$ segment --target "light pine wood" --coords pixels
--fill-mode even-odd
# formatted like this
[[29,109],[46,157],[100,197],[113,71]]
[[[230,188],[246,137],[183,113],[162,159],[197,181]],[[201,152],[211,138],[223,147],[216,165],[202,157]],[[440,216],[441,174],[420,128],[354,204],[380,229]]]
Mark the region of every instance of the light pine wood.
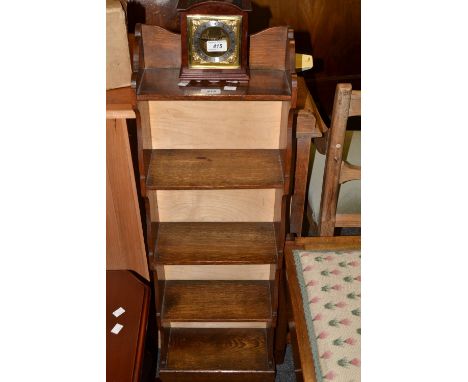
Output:
[[312,55],[300,54],[296,54],[295,63],[296,61],[296,70],[301,71],[305,71],[311,69],[313,66],[313,57]]
[[345,161],[342,161],[340,174],[339,183],[341,184],[351,180],[356,180],[361,178],[361,166],[353,165]]
[[248,265],[162,265],[157,266],[158,278],[160,280],[164,279],[169,280],[270,280],[274,279],[274,273],[276,269],[276,264],[264,264],[252,265]]
[[106,253],[106,269],[110,270],[131,269],[139,274],[149,281],[149,275],[140,217],[139,208],[127,130],[126,121],[122,119],[107,119],[106,124],[106,241],[107,246]]
[[[275,189],[244,189],[240,190],[169,190],[147,191],[150,200],[152,220],[163,222],[271,222],[280,220],[281,210],[281,205],[283,190]],[[157,209],[152,207],[157,205]],[[157,204],[154,202],[156,197]]]
[[142,118],[143,138],[143,149],[282,149],[286,148],[287,115],[284,115],[289,108],[283,105],[283,101],[252,101],[248,102],[230,101],[141,101],[139,105],[142,114],[149,115],[149,118]]

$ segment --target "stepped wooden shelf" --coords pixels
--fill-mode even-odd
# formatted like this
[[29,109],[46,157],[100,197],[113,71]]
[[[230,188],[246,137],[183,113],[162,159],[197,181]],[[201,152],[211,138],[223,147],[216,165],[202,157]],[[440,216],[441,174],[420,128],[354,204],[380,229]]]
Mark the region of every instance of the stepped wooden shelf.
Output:
[[[149,262],[155,287],[156,314],[162,346],[160,377],[163,382],[274,381],[273,339],[278,317],[278,303],[285,237],[289,230],[288,221],[294,179],[294,159],[297,88],[293,31],[285,27],[274,27],[250,36],[249,55],[250,81],[245,84],[199,82],[193,81],[183,87],[179,81],[181,36],[156,26],[136,25],[132,85],[136,89],[138,108],[137,116],[140,188],[145,201]],[[307,131],[298,129],[298,138],[307,139]],[[204,89],[217,89],[216,94],[206,95]],[[224,90],[226,85],[235,86],[235,90]],[[308,116],[301,114],[302,121]]]
[[280,150],[205,150],[152,150],[146,183],[147,190],[207,189],[231,189],[280,188],[284,187],[283,167]]
[[152,264],[152,270],[156,270],[156,264],[173,265],[211,265],[234,264],[276,264],[277,258],[277,235],[274,223],[234,223],[230,222],[218,223],[184,222],[180,223],[160,223],[156,241],[155,260]]
[[219,329],[210,329],[173,328],[165,330],[164,338],[168,339],[162,345],[160,376],[165,381],[180,381],[180,375],[184,374],[191,382],[221,381],[226,382],[242,381],[257,382],[274,381],[274,374],[275,370],[273,356],[269,350],[272,345],[272,340],[265,329],[249,329],[241,328]]
[[[164,100],[168,99],[177,100],[200,100],[214,97],[218,100],[290,100],[292,90],[284,70],[276,70],[254,69],[250,71],[250,81],[246,84],[237,84],[237,88],[235,91],[229,90],[224,90],[225,85],[233,85],[233,83],[222,81],[216,83],[212,83],[205,81],[199,83],[192,81],[190,86],[179,86],[179,68],[165,68],[161,69],[147,68],[139,70],[137,75],[140,79],[139,85],[137,89],[139,96],[139,100]],[[216,89],[220,89],[220,94],[208,96],[201,91],[207,88]]]
[[210,327],[216,327],[216,323],[222,323],[235,322],[235,326],[252,327],[252,322],[256,322],[261,327],[271,326],[272,320],[272,311],[270,282],[253,280],[246,281],[230,280],[185,280],[181,281],[165,281],[164,299],[162,305],[161,322],[163,327],[176,327],[184,324],[200,328],[199,322],[210,322]]

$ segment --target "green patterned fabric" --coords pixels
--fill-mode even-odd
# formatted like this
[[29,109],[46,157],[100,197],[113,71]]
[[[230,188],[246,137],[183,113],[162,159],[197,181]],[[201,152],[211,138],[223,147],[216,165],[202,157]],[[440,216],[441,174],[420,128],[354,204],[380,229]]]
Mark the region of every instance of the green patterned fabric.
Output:
[[304,311],[317,377],[317,382],[333,381],[338,382],[360,382],[360,355],[361,333],[360,306],[361,290],[360,285],[361,281],[360,266],[361,255],[359,250],[349,251],[294,251],[293,255],[302,295]]

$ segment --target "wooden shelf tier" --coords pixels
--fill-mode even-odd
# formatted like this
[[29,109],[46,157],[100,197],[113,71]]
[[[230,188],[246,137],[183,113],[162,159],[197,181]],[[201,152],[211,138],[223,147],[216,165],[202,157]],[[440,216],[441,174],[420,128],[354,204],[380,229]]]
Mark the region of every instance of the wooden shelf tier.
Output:
[[[193,80],[186,86],[179,86],[180,80],[179,78],[180,68],[146,68],[140,69],[139,76],[141,78],[137,92],[139,101],[146,100],[163,100],[167,99],[176,100],[248,100],[284,100],[286,101],[291,99],[291,90],[287,78],[288,73],[283,70],[276,70],[258,69],[250,70],[250,81],[247,83],[232,83],[224,81],[220,81],[215,83],[207,81],[198,82]],[[203,89],[219,89],[219,94],[208,94]],[[224,90],[224,86],[235,86],[236,90]]]
[[162,327],[168,327],[175,326],[179,323],[189,324],[195,327],[200,327],[200,323],[214,323],[225,322],[231,325],[243,323],[251,327],[256,323],[263,327],[272,326],[272,314],[270,281],[255,281],[197,280],[169,281],[165,280],[161,319]]
[[176,381],[181,372],[192,382],[222,381],[227,382],[242,380],[254,382],[274,381],[274,364],[272,354],[267,350],[270,346],[267,329],[206,329],[172,328],[166,330],[165,336],[167,340],[163,345],[161,356],[161,364],[160,373],[163,380]]
[[[228,222],[222,223],[184,222],[182,223],[159,223],[155,252],[156,256],[155,261],[159,264],[190,265],[252,264],[275,264],[277,260],[277,240],[274,223],[248,223]],[[154,271],[156,264],[151,264]]]
[[196,150],[182,150],[169,149],[165,150],[151,150],[146,186],[148,190],[208,189],[226,189],[283,188],[284,183],[283,168],[280,150],[208,150],[204,149]]

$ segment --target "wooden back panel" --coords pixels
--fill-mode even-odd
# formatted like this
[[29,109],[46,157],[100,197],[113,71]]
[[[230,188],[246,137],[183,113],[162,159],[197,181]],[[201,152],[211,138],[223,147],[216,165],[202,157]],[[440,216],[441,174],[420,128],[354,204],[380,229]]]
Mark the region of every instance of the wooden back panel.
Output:
[[141,38],[143,43],[144,59],[144,68],[169,68],[180,67],[181,63],[181,43],[180,34],[172,33],[158,26],[141,25]]
[[150,200],[152,221],[167,222],[275,222],[281,220],[281,203],[283,191],[279,189],[234,189],[230,190],[169,190],[147,191]]
[[247,102],[229,101],[140,101],[139,106],[143,132],[143,148],[148,149],[285,149],[287,144],[287,121],[289,109],[289,101],[251,101]]
[[[134,55],[133,62],[139,64],[134,66],[134,71],[146,68],[178,68],[181,64],[181,38],[180,34],[173,33],[159,26],[138,24],[135,30],[136,44],[138,48],[134,50]],[[290,64],[287,60],[288,41],[288,27],[284,26],[280,26],[267,29],[256,34],[250,36],[249,61],[249,67],[252,69],[261,69],[286,70],[290,69]],[[144,62],[140,59],[143,54]]]
[[288,27],[273,27],[250,36],[250,43],[249,66],[252,69],[269,69],[286,70],[290,68],[286,66],[286,51],[288,35]]

